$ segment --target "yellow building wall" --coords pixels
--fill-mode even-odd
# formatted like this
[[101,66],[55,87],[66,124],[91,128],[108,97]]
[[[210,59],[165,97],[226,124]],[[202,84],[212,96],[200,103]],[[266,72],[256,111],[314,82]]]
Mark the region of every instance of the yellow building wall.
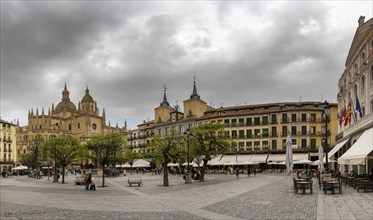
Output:
[[196,99],[190,99],[184,101],[184,113],[185,117],[198,117],[196,118],[202,117],[207,110],[208,110],[208,106],[204,101]]
[[155,123],[162,123],[166,122],[170,120],[170,113],[175,110],[174,109],[170,107],[161,106],[154,109]]

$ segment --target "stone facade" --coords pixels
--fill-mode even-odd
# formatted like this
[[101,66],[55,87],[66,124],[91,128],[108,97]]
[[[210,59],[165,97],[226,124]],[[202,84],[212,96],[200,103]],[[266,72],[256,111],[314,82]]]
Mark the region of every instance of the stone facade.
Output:
[[116,127],[112,127],[109,121],[109,125],[107,125],[106,120],[105,109],[103,109],[101,116],[96,102],[90,94],[88,86],[85,91],[85,94],[79,102],[77,106],[72,102],[70,100],[66,84],[62,93],[62,99],[56,106],[55,108],[52,102],[52,106],[46,114],[43,108],[40,114],[38,108],[35,113],[33,110],[29,111],[28,116],[28,126],[17,127],[17,149],[20,153],[17,157],[19,158],[20,154],[29,153],[30,153],[32,149],[39,149],[44,141],[56,136],[67,135],[71,135],[77,138],[82,143],[86,143],[93,135],[115,132],[126,134],[127,131],[126,126],[119,128],[117,124]]

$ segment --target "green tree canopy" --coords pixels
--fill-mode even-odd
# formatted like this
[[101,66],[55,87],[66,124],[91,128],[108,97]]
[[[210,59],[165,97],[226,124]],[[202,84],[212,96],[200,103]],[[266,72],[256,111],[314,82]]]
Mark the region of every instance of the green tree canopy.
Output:
[[93,138],[89,141],[88,141],[86,145],[87,149],[91,151],[93,156],[101,166],[103,174],[102,178],[102,187],[106,186],[105,185],[105,165],[107,165],[114,160],[115,160],[117,154],[121,153],[123,149],[123,143],[125,143],[125,138],[123,135],[116,133],[109,133],[107,134],[98,135],[91,137]]
[[161,163],[163,167],[164,174],[163,183],[164,186],[169,186],[168,173],[167,164],[173,159],[180,157],[180,156],[184,150],[182,143],[183,136],[177,131],[172,129],[173,130],[169,130],[168,134],[163,136],[156,135],[153,140],[151,144],[151,149],[155,149],[154,150],[153,158],[157,161],[161,162]]
[[218,155],[222,155],[230,150],[231,146],[229,139],[225,136],[224,129],[223,125],[219,124],[204,124],[199,127],[195,127],[191,129],[190,150],[191,153],[195,159],[196,163],[197,162],[204,165],[200,168],[201,170],[201,176],[200,181],[204,181],[204,174],[207,166],[207,162],[212,159]]
[[59,163],[62,167],[62,183],[64,183],[65,168],[78,160],[80,154],[79,154],[81,146],[76,138],[71,136],[58,136],[60,137],[55,137],[44,142],[43,147],[43,153],[45,153],[45,155],[51,159],[55,159],[57,163]]

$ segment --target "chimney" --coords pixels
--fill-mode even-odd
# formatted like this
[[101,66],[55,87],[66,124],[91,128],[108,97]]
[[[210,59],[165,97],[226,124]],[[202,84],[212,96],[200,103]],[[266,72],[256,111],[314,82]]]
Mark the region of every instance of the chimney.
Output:
[[358,20],[358,22],[359,26],[363,24],[364,24],[365,16],[360,16]]

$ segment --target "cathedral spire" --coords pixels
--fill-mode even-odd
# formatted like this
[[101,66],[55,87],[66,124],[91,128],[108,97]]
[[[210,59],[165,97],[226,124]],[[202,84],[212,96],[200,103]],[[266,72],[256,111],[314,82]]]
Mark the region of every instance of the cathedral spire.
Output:
[[200,99],[200,97],[197,92],[196,85],[196,78],[194,75],[194,80],[193,91],[192,95],[189,97],[192,99]]
[[165,84],[164,87],[164,93],[163,102],[159,104],[161,105],[159,106],[170,106],[167,100],[166,91],[167,88]]
[[69,100],[67,101],[71,100],[69,98],[69,91],[67,90],[67,86],[65,81],[65,84],[64,89],[62,93],[63,97],[62,100],[64,101],[65,100]]
[[124,124],[124,129],[127,130],[127,123],[126,118]]

